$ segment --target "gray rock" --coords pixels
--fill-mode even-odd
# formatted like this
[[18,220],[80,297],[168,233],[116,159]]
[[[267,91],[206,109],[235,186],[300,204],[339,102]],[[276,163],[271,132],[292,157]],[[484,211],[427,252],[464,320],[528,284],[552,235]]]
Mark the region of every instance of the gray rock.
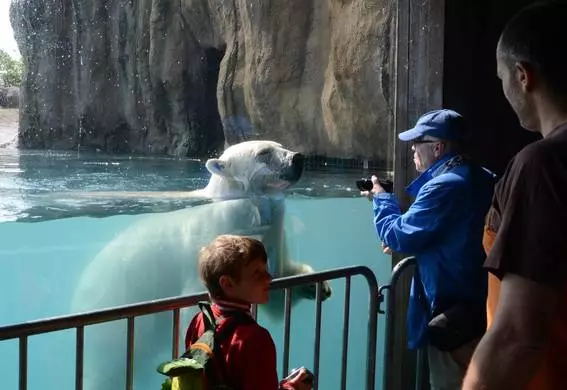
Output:
[[19,134],[21,147],[62,149],[93,148],[111,152],[146,153],[201,157],[215,153],[226,145],[247,139],[264,138],[278,141],[290,148],[307,153],[341,157],[362,157],[385,159],[392,139],[393,26],[394,4],[383,0],[276,0],[253,1],[233,0],[12,0],[11,18],[20,51],[27,64],[21,89],[22,109]]
[[7,108],[19,108],[19,87],[0,87],[0,107]]

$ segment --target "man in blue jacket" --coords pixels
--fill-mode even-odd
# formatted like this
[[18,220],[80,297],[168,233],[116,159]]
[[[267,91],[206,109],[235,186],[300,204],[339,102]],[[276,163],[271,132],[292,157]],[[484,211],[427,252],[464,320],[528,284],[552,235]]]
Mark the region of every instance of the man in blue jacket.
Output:
[[435,390],[447,390],[460,389],[467,366],[475,347],[485,330],[486,318],[487,273],[482,268],[485,257],[482,241],[485,216],[490,205],[495,179],[494,174],[475,164],[460,153],[466,125],[463,117],[455,111],[444,109],[425,113],[417,122],[415,127],[399,134],[400,140],[412,142],[415,166],[420,175],[408,186],[407,191],[415,200],[406,213],[402,213],[394,195],[383,190],[376,177],[372,177],[374,186],[371,191],[361,193],[373,200],[374,222],[386,254],[392,251],[415,255],[417,259],[417,272],[412,283],[407,319],[408,345],[411,349],[427,347],[431,388]]

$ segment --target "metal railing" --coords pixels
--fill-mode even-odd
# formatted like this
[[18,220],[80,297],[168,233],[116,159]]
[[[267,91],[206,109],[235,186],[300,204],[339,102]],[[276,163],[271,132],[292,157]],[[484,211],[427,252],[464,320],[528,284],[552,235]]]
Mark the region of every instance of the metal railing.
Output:
[[[27,390],[28,337],[35,335],[76,328],[76,355],[75,390],[83,390],[84,330],[86,326],[123,319],[127,319],[126,390],[133,390],[133,369],[135,317],[169,311],[173,313],[172,357],[178,357],[180,309],[196,305],[199,301],[209,299],[206,293],[158,300],[74,315],[57,317],[0,327],[0,340],[19,339],[19,390]],[[348,327],[350,311],[350,295],[351,277],[358,275],[364,276],[368,283],[370,292],[366,370],[366,390],[374,390],[375,386],[378,301],[379,296],[378,285],[375,275],[369,268],[362,266],[353,266],[314,273],[277,279],[272,282],[271,289],[284,289],[285,295],[283,362],[283,374],[287,373],[289,362],[291,303],[292,288],[301,285],[316,283],[316,305],[315,336],[313,358],[313,372],[316,378],[314,388],[316,389],[319,375],[322,298],[322,282],[341,278],[345,279],[341,373],[341,390],[346,390],[347,366]]]
[[[392,357],[394,353],[394,335],[396,330],[394,325],[395,321],[396,305],[396,289],[399,281],[404,274],[416,266],[416,260],[415,256],[409,256],[399,261],[393,268],[389,283],[380,287],[378,300],[380,305],[384,300],[384,293],[388,291],[386,304],[387,308],[385,313],[379,306],[379,313],[386,314],[385,331],[385,345],[383,369],[385,374],[383,380],[383,388],[386,389],[388,385],[388,380],[387,375],[391,371]],[[418,390],[421,389],[424,378],[426,363],[426,354],[421,348],[417,351],[416,374],[414,389]]]

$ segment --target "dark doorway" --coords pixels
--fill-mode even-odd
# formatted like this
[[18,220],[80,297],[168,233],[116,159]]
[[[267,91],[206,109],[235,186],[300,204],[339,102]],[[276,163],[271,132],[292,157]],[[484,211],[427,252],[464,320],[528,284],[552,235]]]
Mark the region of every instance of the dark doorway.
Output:
[[458,1],[446,1],[445,28],[443,106],[458,110],[469,119],[473,127],[473,135],[469,145],[471,154],[488,167],[500,175],[510,158],[528,143],[536,140],[538,136],[521,128],[515,115],[503,95],[500,82],[496,75],[496,65],[495,54],[498,38],[505,24],[513,14],[523,7],[533,2],[526,0],[504,0],[496,2],[488,0],[462,0]]

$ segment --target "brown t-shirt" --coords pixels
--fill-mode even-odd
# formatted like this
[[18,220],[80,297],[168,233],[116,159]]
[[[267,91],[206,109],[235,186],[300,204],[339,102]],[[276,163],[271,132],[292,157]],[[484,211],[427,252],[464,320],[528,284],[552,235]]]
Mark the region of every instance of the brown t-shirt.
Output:
[[483,242],[488,255],[484,265],[490,272],[487,306],[488,328],[492,323],[500,289],[500,279],[507,273],[514,273],[539,283],[559,288],[563,291],[563,310],[557,311],[550,334],[550,340],[545,353],[544,362],[528,387],[531,390],[549,390],[562,388],[565,384],[565,374],[567,370],[567,235],[564,229],[567,225],[567,124],[554,130],[548,137],[527,146],[510,162],[502,178],[496,186],[493,204],[488,214],[484,240]]
[[508,166],[504,175],[495,188],[493,207],[500,221],[494,245],[485,262],[485,267],[499,278],[509,271],[539,283],[555,286],[564,286],[567,280],[567,124],[556,129],[546,138],[530,144],[517,154]]

